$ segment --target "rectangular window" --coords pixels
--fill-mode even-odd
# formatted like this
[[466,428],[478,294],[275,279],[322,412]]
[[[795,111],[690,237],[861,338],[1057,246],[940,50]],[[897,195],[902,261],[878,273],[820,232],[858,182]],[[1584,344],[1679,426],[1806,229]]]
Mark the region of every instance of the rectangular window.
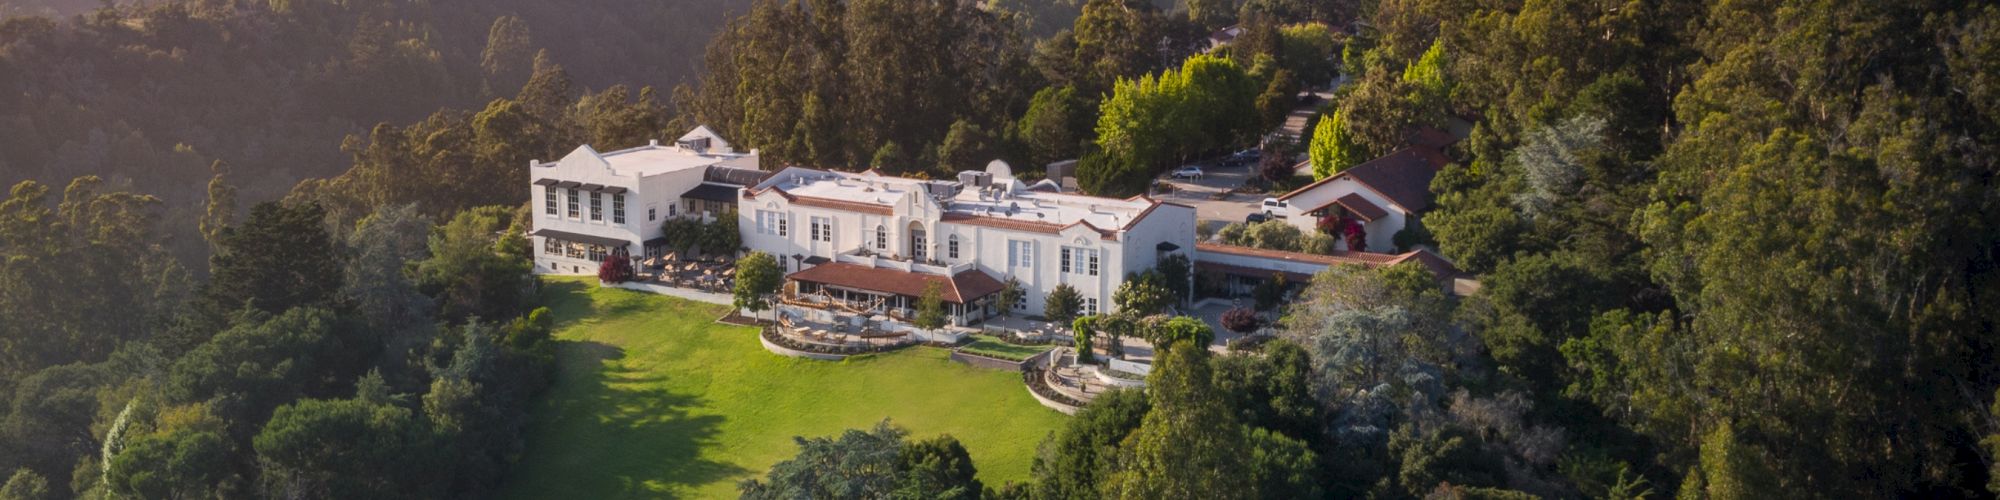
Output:
[[676,215],[676,210],[678,206],[677,204],[668,204],[669,211],[668,216],[672,217]]
[[656,207],[648,207],[647,212],[648,217],[648,221],[652,221],[657,220],[657,211]]
[[565,255],[570,258],[581,258],[585,255],[581,244],[573,243],[565,243]]
[[1034,260],[1033,255],[1033,242],[1029,241],[1009,240],[1009,263],[1010,267],[1022,269],[1032,269]]
[[574,190],[567,190],[567,217],[574,219],[580,217],[578,193]]
[[558,194],[555,188],[544,186],[545,200],[545,211],[546,215],[553,216],[559,215],[558,208]]
[[1099,314],[1099,304],[1097,298],[1086,298],[1084,301],[1082,315],[1095,315]]
[[1100,261],[1100,251],[1096,249],[1064,247],[1062,250],[1061,273],[1095,276],[1099,275]]
[[606,250],[604,246],[598,245],[588,245],[588,259],[594,262],[601,262],[606,256]]
[[595,221],[599,221],[603,220],[602,205],[602,197],[600,192],[591,192],[589,197],[590,199],[590,220]]
[[618,224],[625,224],[625,198],[623,194],[612,194],[613,218],[613,223]]
[[879,226],[876,229],[876,248],[879,250],[887,250],[887,240],[888,233],[885,227]]
[[783,214],[778,214],[777,221],[777,235],[783,237],[788,236],[788,218]]
[[558,239],[544,237],[545,244],[544,247],[546,254],[553,255],[561,255],[563,251],[563,245]]
[[786,236],[784,213],[760,210],[757,213],[757,232],[760,234],[772,234],[780,236]]
[[810,236],[812,241],[829,242],[833,241],[832,229],[830,220],[825,217],[812,217],[811,220]]

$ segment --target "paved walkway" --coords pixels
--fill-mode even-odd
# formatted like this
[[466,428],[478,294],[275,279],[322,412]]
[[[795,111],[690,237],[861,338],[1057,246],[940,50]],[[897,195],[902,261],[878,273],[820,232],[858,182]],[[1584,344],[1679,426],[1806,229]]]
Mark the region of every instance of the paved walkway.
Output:
[[628,289],[678,297],[696,301],[722,305],[734,305],[734,299],[732,295],[684,288],[672,287],[657,284],[637,282],[627,282],[615,286]]

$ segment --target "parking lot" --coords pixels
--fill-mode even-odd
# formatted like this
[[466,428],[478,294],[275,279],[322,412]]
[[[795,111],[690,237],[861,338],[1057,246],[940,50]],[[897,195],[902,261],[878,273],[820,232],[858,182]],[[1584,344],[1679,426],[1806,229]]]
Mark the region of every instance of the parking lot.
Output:
[[[1254,175],[1256,166],[1254,162],[1235,166],[1223,166],[1213,160],[1191,163],[1204,169],[1204,175],[1198,179],[1174,179],[1164,176],[1159,180],[1174,187],[1172,193],[1155,193],[1154,198],[1190,205],[1196,208],[1198,220],[1213,231],[1228,223],[1241,223],[1251,213],[1260,211],[1259,205],[1266,195],[1262,193],[1230,193]],[[1229,193],[1218,199],[1220,193]]]

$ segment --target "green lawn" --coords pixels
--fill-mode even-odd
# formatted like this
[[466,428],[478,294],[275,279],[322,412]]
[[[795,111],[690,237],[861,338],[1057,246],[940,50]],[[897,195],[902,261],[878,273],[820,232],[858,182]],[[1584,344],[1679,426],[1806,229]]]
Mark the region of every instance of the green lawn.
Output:
[[970,353],[1005,359],[1019,361],[1048,350],[1052,349],[1052,346],[1029,346],[1010,344],[993,337],[982,335],[973,335],[974,341],[964,346],[960,349]]
[[971,368],[947,360],[947,350],[921,347],[834,363],[773,355],[760,346],[753,328],[714,324],[726,307],[619,289],[601,289],[583,279],[549,279],[542,298],[558,318],[558,371],[554,384],[536,405],[524,456],[503,491],[506,498],[735,498],[737,481],[762,475],[771,465],[796,453],[792,436],[823,436],[889,419],[920,437],[951,433],[969,449],[984,481],[993,484],[1026,479],[1036,444],[1066,417],[1034,402],[1015,373]]

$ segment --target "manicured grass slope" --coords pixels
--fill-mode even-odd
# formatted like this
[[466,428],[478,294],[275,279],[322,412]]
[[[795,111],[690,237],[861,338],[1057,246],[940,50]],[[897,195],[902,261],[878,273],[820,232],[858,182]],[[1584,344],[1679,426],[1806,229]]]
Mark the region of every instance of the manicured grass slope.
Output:
[[792,436],[829,436],[850,428],[865,428],[887,417],[919,438],[951,433],[969,449],[984,481],[994,484],[1025,479],[1036,444],[1065,417],[1034,402],[1015,373],[976,369],[948,361],[946,350],[920,347],[836,363],[774,356],[759,345],[754,328],[715,324],[727,307],[617,289],[603,289],[581,279],[549,279],[543,298],[558,318],[558,373],[554,384],[537,405],[524,456],[504,490],[507,498],[735,498],[735,482],[756,476],[797,451]]

